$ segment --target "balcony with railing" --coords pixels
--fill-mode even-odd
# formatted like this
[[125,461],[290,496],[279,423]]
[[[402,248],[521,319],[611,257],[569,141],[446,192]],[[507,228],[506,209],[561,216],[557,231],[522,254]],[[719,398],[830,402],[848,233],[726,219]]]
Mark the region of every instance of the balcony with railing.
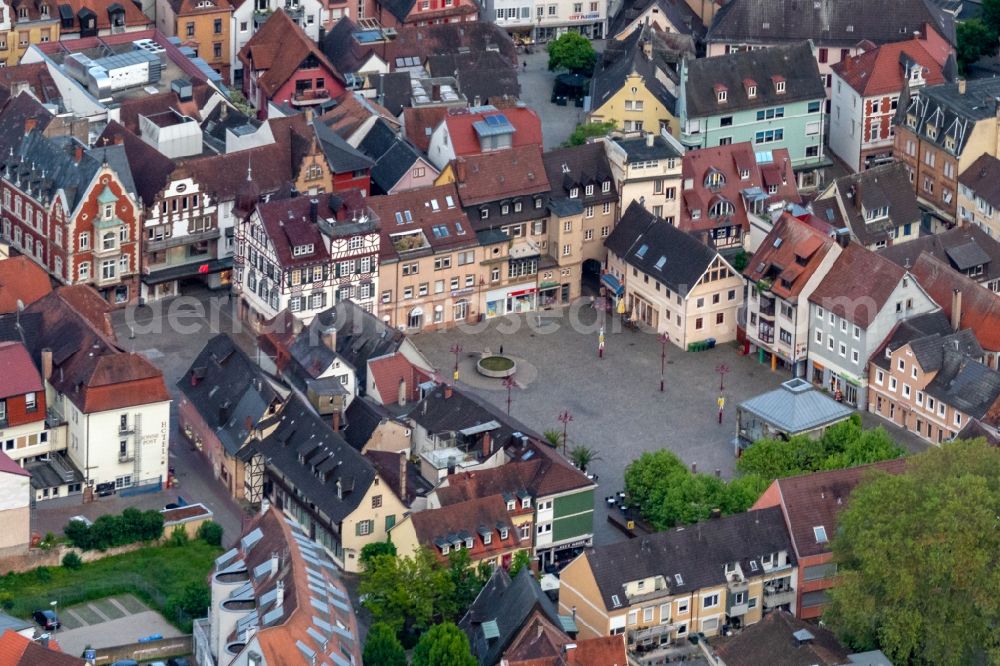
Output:
[[776,299],[772,296],[771,296],[760,293],[759,315],[772,318],[775,316],[775,309]]
[[766,583],[763,589],[763,603],[765,609],[771,609],[794,602],[796,595],[795,589],[789,583]]
[[674,630],[675,626],[671,620],[667,623],[628,630],[627,635],[628,642],[630,646],[658,644]]
[[330,98],[330,91],[324,88],[314,89],[298,90],[292,95],[291,104],[294,106],[305,106],[321,104]]
[[737,573],[728,575],[727,580],[727,587],[730,594],[733,594],[741,592],[746,592],[749,588],[749,583],[743,576]]

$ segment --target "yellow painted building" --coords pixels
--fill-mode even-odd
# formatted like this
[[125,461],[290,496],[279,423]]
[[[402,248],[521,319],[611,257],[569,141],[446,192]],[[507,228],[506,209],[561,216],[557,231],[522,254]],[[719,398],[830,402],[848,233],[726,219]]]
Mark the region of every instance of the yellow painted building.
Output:
[[55,2],[38,4],[24,0],[18,3],[9,5],[0,4],[0,60],[7,66],[16,66],[30,45],[58,41],[60,37],[60,28],[58,18],[58,6]]
[[178,37],[182,45],[193,47],[201,58],[226,81],[230,80],[230,71],[232,58],[231,29],[233,7],[228,0],[156,0],[157,28],[167,35]]
[[568,615],[574,614],[581,639],[624,634],[629,651],[667,646],[696,632],[711,636],[759,622],[765,613],[778,609],[793,611],[798,568],[780,509],[770,509],[708,520],[696,526],[662,532],[628,542],[587,550],[560,573],[559,612]]
[[626,77],[623,84],[601,101],[590,113],[588,120],[593,123],[612,122],[619,129],[625,131],[646,131],[658,133],[665,128],[675,137],[679,134],[680,122],[671,109],[669,99],[661,99],[647,84],[647,79],[641,73],[633,72]]

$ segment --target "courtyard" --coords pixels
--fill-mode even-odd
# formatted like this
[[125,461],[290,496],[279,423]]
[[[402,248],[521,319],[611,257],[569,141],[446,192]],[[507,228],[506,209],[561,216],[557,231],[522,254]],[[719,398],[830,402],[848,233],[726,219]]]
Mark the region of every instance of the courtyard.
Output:
[[[624,468],[645,451],[667,448],[701,472],[719,473],[730,479],[736,470],[732,441],[735,435],[735,407],[741,401],[776,387],[788,377],[737,353],[735,344],[724,344],[703,352],[689,353],[667,344],[664,393],[660,393],[661,344],[655,334],[622,328],[617,317],[606,321],[606,344],[603,358],[598,358],[599,314],[590,308],[570,308],[497,319],[474,327],[418,334],[412,339],[433,364],[449,377],[455,362],[454,345],[459,345],[460,386],[505,409],[508,394],[501,381],[476,375],[474,362],[484,350],[513,357],[518,365],[515,376],[518,386],[511,390],[511,415],[536,431],[562,430],[559,414],[567,410],[573,417],[566,427],[570,447],[581,444],[594,448],[600,457],[587,470],[597,476],[599,485],[595,499],[595,543],[602,544],[625,538],[607,523],[604,497],[623,489]],[[723,393],[726,401],[722,425],[717,421],[720,377],[715,369],[723,363],[729,368]]]

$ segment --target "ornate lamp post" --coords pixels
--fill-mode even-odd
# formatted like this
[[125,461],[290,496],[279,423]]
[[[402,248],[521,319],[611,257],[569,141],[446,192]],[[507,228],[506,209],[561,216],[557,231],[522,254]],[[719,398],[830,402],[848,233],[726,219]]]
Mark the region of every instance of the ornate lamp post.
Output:
[[724,391],[724,381],[725,375],[729,373],[731,370],[724,362],[716,367],[716,372],[720,374],[720,391]]
[[459,381],[459,356],[462,352],[463,348],[461,344],[455,343],[450,347],[449,351],[455,355],[454,369],[453,376],[455,381]]
[[567,433],[568,423],[573,421],[573,415],[567,410],[563,410],[556,419],[563,424],[563,452],[565,456],[567,452]]
[[661,362],[660,385],[660,392],[664,392],[665,388],[664,376],[665,374],[665,367],[666,347],[670,339],[668,334],[665,332],[660,335],[659,340],[661,344]]

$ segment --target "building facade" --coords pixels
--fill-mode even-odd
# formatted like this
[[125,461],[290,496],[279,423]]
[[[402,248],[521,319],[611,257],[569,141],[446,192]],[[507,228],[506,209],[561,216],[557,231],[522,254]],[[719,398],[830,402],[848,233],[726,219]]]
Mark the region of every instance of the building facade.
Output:
[[231,80],[231,66],[233,58],[232,39],[233,5],[227,0],[156,0],[157,28],[166,35],[179,37],[182,43],[194,49],[198,57],[202,58],[207,64],[227,82]]
[[632,135],[601,141],[605,149],[615,177],[615,182],[620,193],[620,205],[623,211],[634,201],[639,202],[647,211],[674,225],[680,218],[680,192],[683,148],[669,133],[661,131],[659,135],[652,133]]

